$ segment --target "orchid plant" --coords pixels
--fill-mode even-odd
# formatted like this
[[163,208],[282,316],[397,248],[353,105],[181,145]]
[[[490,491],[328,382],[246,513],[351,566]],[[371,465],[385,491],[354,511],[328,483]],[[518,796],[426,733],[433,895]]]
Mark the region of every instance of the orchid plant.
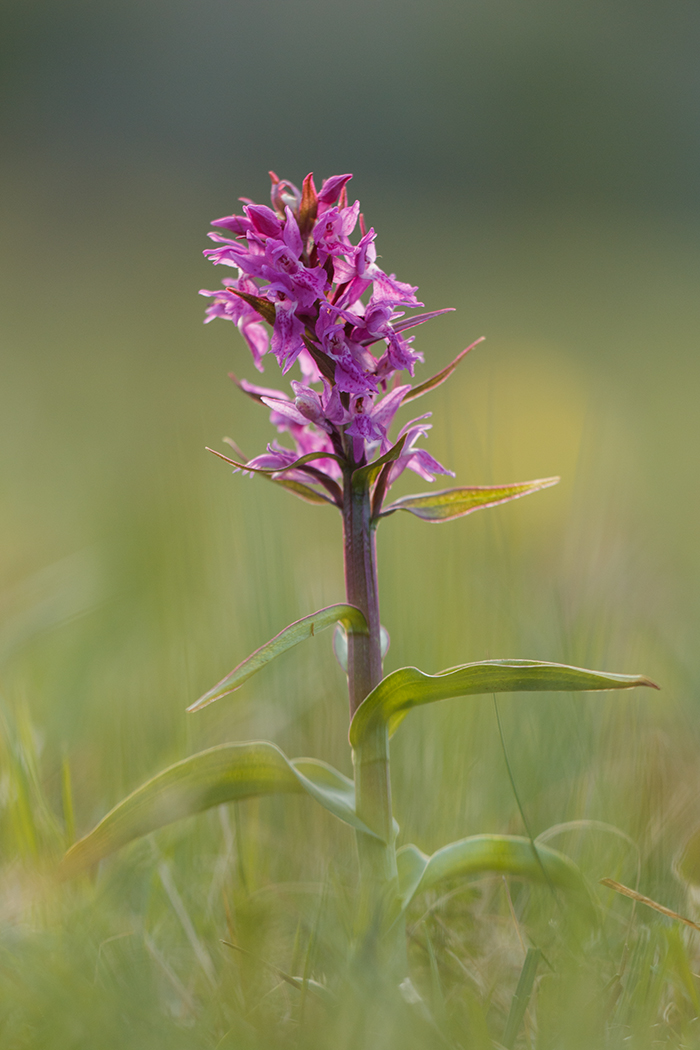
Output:
[[392,814],[389,739],[412,708],[448,698],[507,692],[627,689],[655,684],[643,676],[604,673],[544,661],[501,659],[461,665],[431,675],[411,666],[383,675],[383,658],[389,639],[380,622],[375,536],[379,523],[399,510],[439,524],[554,486],[558,477],[490,487],[459,487],[389,499],[392,486],[407,468],[427,482],[451,473],[420,444],[430,429],[429,412],[415,417],[391,437],[396,412],[446,381],[478,340],[465,348],[446,368],[424,381],[412,384],[415,366],[424,359],[408,333],[446,310],[422,312],[415,288],[378,267],[374,229],[366,229],[359,202],[348,203],[349,174],[327,178],[318,192],[309,173],[300,189],[272,173],[271,207],[243,199],[243,213],[216,219],[207,258],[236,271],[218,290],[201,292],[211,300],[205,319],[225,318],[239,327],[260,373],[272,356],[286,376],[295,365],[300,373],[287,392],[235,379],[242,392],[270,410],[270,421],[288,445],[275,438],[261,454],[247,461],[232,442],[233,457],[216,452],[238,472],[261,475],[308,503],[334,506],[343,518],[346,600],[302,618],[257,650],[188,709],[195,712],[234,691],[269,661],[313,634],[335,625],[334,649],[347,675],[354,780],[315,758],[287,758],[273,742],[226,743],[186,758],[155,776],[120,803],[66,853],[61,870],[68,877],[91,866],[121,846],[168,823],[222,803],[274,793],[305,793],[355,831],[359,858],[358,942],[370,934],[394,962],[398,976],[405,970],[405,912],[412,900],[442,879],[494,871],[539,880],[575,894],[583,892],[579,870],[565,855],[523,837],[477,834],[447,845],[428,857],[413,844],[396,848],[398,828]]

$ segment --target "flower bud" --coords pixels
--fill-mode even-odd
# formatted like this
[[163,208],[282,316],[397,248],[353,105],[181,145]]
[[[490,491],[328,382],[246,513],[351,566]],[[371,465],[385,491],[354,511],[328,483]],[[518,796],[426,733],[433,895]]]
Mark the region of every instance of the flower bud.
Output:
[[298,214],[302,197],[301,192],[294,184],[287,180],[280,180],[273,171],[269,172],[272,181],[271,192],[271,200],[273,208],[283,217],[285,207],[289,207],[295,216]]

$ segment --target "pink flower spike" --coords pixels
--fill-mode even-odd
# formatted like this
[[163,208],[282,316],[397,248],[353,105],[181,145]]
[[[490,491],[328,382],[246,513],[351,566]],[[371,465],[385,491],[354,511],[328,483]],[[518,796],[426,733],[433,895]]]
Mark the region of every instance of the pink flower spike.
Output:
[[[422,354],[412,346],[413,338],[402,334],[447,310],[404,316],[402,310],[421,307],[415,287],[382,270],[377,263],[376,233],[361,222],[359,244],[351,243],[360,213],[359,201],[347,206],[348,173],[325,179],[317,195],[311,175],[307,176],[302,190],[271,172],[271,208],[243,198],[243,215],[224,216],[214,222],[220,231],[209,234],[215,244],[204,253],[213,262],[239,271],[219,292],[203,291],[210,299],[205,319],[223,318],[234,322],[248,343],[256,367],[262,372],[265,353],[271,351],[285,374],[298,361],[302,375],[289,394],[242,380],[238,385],[247,395],[268,405],[271,424],[291,438],[292,450],[273,443],[259,460],[282,470],[302,455],[321,453],[313,468],[295,470],[286,476],[308,483],[310,474],[337,483],[347,465],[358,464],[390,449],[389,433],[399,406],[437,384],[449,369],[418,386],[396,385],[400,371],[412,373]],[[428,479],[447,471],[417,444],[430,427],[421,416],[402,429],[405,445],[381,487],[408,467]],[[346,466],[330,455],[348,458]]]

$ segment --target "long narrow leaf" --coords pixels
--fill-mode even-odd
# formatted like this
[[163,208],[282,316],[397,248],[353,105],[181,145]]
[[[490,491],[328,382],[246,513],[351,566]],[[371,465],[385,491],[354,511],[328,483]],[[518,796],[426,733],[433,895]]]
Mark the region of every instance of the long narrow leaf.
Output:
[[523,1021],[531,995],[541,955],[541,949],[530,947],[527,951],[525,960],[511,1005],[501,1044],[508,1050],[512,1050],[517,1036]]
[[451,489],[403,497],[385,506],[378,516],[380,518],[401,510],[407,511],[424,520],[434,523],[438,523],[467,515],[479,509],[493,507],[552,486],[558,483],[559,477],[554,477],[498,486],[479,486]]
[[[273,483],[282,486],[306,502],[317,505],[328,503],[341,507],[341,494],[339,490],[331,495],[321,492],[302,482],[268,473],[261,475]],[[231,447],[239,459],[233,460],[218,453],[219,457],[232,464],[241,463],[246,463],[247,459],[235,442],[230,437],[224,437],[223,441]],[[248,391],[232,373],[228,374],[239,387],[256,401],[260,401],[259,396]],[[325,481],[328,486],[330,478]]]
[[403,402],[405,404],[421,396],[445,382],[452,374],[460,362],[466,355],[471,350],[480,343],[484,341],[485,337],[480,337],[458,354],[454,360],[444,369],[427,380],[415,387],[404,397]]
[[338,818],[358,830],[373,834],[355,814],[354,783],[327,764],[311,759],[290,760],[273,744],[265,741],[236,744],[223,744],[192,756],[167,768],[145,783],[112,809],[92,831],[73,845],[61,862],[58,873],[60,878],[70,878],[132,841],[170,823],[227,802],[278,793],[307,793]]
[[391,735],[413,707],[454,697],[504,692],[535,691],[593,691],[631,688],[637,686],[659,687],[645,676],[612,674],[578,668],[556,663],[525,660],[496,660],[467,664],[432,675],[410,667],[397,670],[386,676],[358,707],[350,725],[349,739],[353,748],[357,748],[370,728],[385,722]]
[[534,847],[530,839],[518,836],[488,835],[476,835],[451,843],[427,857],[414,845],[403,846],[397,853],[399,888],[402,906],[406,907],[415,896],[429,889],[442,880],[458,877],[469,878],[492,872],[543,882],[571,893],[592,908],[592,897],[583,876],[574,862],[563,853],[541,845]]
[[329,496],[299,481],[282,477],[273,477],[268,479],[289,491],[304,501],[316,505],[322,505],[327,503],[332,505],[337,506],[336,501]]
[[455,308],[444,308],[437,310],[413,315],[402,320],[392,321],[392,329],[397,332],[401,332],[424,323],[429,320],[447,312],[454,312]]
[[204,448],[235,467],[239,470],[266,475],[282,475],[293,469],[298,469],[306,464],[315,460],[324,459],[333,459],[342,464],[340,457],[335,454],[326,451],[309,453],[301,457],[288,465],[277,468],[261,468],[253,467],[243,462],[237,461],[226,456],[222,453],[208,447]]
[[244,682],[270,661],[307,638],[340,621],[349,632],[366,634],[368,630],[365,618],[362,612],[352,605],[338,604],[320,610],[291,624],[245,659],[218,683],[195,702],[186,709],[190,712],[196,711],[240,687]]

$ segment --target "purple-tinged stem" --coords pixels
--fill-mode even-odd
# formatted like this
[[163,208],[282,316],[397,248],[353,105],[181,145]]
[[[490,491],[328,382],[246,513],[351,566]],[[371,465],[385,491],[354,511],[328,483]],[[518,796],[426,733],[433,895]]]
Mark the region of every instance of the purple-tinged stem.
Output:
[[[404,922],[396,920],[398,887],[389,762],[389,743],[386,725],[379,724],[353,753],[356,807],[358,815],[377,837],[361,833],[357,835],[361,891],[359,920],[361,928],[372,937],[391,930],[391,936],[383,947],[403,975],[406,969]],[[345,474],[343,516],[346,589],[348,602],[362,609],[369,627],[369,635],[348,633],[348,679],[351,717],[365,698],[383,677],[380,641],[380,627],[375,536],[371,521],[370,487],[365,479],[354,481],[349,469]]]
[[369,635],[348,633],[348,674],[350,717],[368,694],[382,679],[379,603],[376,560],[375,532],[371,525],[371,507],[369,487],[364,483],[354,484],[349,471],[345,478],[343,502],[344,550],[345,576],[347,600],[363,612],[369,626]]

